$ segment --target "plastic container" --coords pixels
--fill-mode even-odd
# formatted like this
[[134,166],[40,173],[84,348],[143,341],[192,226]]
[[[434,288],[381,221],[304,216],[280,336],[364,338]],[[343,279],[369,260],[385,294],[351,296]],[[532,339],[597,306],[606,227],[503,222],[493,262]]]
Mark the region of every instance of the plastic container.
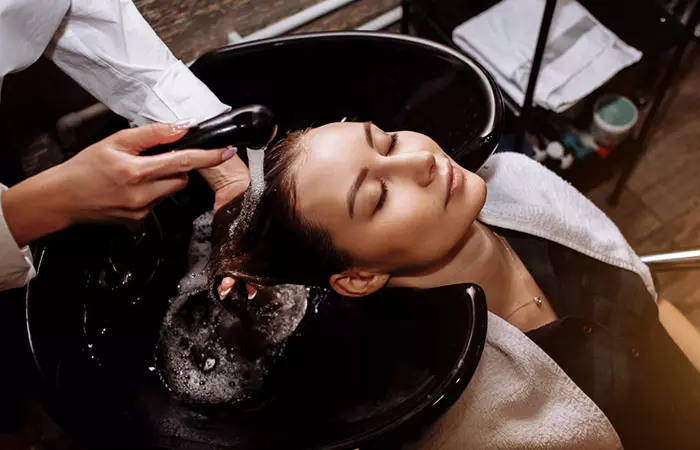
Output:
[[639,114],[638,110],[632,101],[625,97],[618,95],[605,95],[598,99],[595,104],[591,131],[597,143],[601,146],[610,149],[614,148],[626,139],[637,122]]

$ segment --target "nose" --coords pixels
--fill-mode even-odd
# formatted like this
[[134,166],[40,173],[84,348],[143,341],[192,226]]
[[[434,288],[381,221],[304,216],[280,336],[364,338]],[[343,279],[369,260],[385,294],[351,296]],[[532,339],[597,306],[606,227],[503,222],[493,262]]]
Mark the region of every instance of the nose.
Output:
[[387,159],[393,167],[393,171],[400,176],[404,176],[413,180],[419,185],[423,187],[430,185],[435,177],[436,169],[436,160],[433,154],[427,151],[416,151],[414,152],[408,152],[393,156]]

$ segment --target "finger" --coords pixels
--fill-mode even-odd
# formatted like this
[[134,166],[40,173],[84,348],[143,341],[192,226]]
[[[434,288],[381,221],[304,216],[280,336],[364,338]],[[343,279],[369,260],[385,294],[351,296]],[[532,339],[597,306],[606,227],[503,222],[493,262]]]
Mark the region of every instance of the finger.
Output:
[[218,166],[223,162],[233,157],[236,153],[236,149],[232,147],[215,150],[180,150],[158,155],[144,157],[146,170],[150,179],[154,179],[168,177],[194,170]]
[[248,299],[251,300],[257,295],[257,289],[253,286],[249,284],[246,284],[246,288],[248,293]]
[[121,150],[134,154],[138,154],[144,150],[158,145],[171,143],[176,141],[185,135],[189,129],[197,125],[196,119],[185,119],[170,124],[162,123],[154,123],[120,131],[113,135],[114,142]]
[[221,282],[218,288],[219,297],[222,301],[230,293],[232,289],[235,284],[235,279],[230,277],[225,277]]
[[142,191],[135,199],[131,205],[127,205],[132,211],[139,211],[145,209],[149,209],[157,203],[158,201],[183,189],[187,186],[188,178],[186,174],[182,174],[177,176],[153,181],[148,183],[142,187]]

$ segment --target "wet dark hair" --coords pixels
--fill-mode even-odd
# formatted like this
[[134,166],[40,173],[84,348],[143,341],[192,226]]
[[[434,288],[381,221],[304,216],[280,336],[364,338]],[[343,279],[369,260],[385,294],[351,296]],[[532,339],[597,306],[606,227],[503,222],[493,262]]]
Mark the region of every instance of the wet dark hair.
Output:
[[251,283],[266,286],[281,284],[301,284],[327,287],[331,275],[342,272],[350,266],[351,260],[348,255],[333,246],[328,232],[321,226],[300,217],[296,209],[296,191],[294,167],[304,150],[304,135],[307,130],[291,132],[266,152],[264,161],[265,187],[259,204],[253,214],[247,230],[240,239],[234,240],[229,235],[229,228],[242,209],[243,195],[234,199],[216,213],[213,222],[213,250],[210,262],[211,286],[214,291],[224,277],[233,277]]

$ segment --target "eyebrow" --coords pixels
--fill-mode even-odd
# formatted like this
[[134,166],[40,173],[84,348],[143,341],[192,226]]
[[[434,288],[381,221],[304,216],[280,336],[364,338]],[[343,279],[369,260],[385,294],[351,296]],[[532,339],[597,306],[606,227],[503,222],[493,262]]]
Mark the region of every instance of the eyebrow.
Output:
[[372,136],[371,127],[372,123],[368,121],[363,124],[364,125],[365,135],[367,142],[370,147],[374,148],[373,138]]
[[347,197],[348,210],[351,220],[354,216],[354,205],[356,197],[360,187],[367,176],[369,171],[369,167],[364,167],[359,173],[349,191]]

